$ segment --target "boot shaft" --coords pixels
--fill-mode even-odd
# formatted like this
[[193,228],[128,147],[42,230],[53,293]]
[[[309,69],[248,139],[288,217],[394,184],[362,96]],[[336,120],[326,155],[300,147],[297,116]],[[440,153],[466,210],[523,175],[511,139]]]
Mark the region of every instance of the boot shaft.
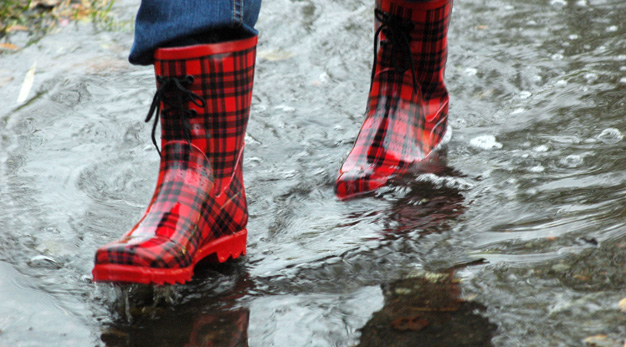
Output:
[[[443,82],[447,57],[447,35],[452,7],[452,0],[436,0],[428,2],[412,2],[401,0],[377,0],[375,26],[377,31],[385,25],[377,37],[379,49],[376,53],[378,62],[374,75],[392,69],[406,71],[405,75],[415,73],[415,79],[423,96],[427,98],[434,97],[441,97],[441,94],[447,93]],[[392,45],[392,49],[386,49],[387,45]]]
[[204,152],[211,163],[216,180],[232,177],[244,145],[244,139],[249,115],[253,83],[257,37],[224,43],[160,49],[155,52],[155,73],[157,77],[157,87],[161,88],[167,81],[178,80],[182,87],[196,95],[198,99],[185,92],[181,92],[180,88],[165,92],[164,97],[165,101],[161,103],[162,114],[161,127],[161,139],[162,147],[169,141],[187,140]]

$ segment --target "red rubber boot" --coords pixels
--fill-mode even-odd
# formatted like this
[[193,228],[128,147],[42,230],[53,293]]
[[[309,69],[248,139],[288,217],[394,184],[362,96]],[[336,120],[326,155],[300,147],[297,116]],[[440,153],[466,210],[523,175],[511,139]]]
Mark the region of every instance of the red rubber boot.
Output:
[[93,272],[94,281],[107,281],[164,284],[183,283],[191,279],[195,263],[214,253],[220,262],[246,254],[247,223],[248,217],[242,174],[243,147],[251,100],[257,37],[222,43],[163,49],[155,51],[155,69],[158,88],[146,122],[155,114],[153,137],[160,114],[162,131],[160,170],[156,189],[149,207],[137,225],[120,239],[97,250]]
[[447,54],[447,32],[453,0],[436,0],[428,2],[410,2],[402,0],[376,0],[376,11],[375,59],[365,121],[351,151],[340,169],[335,188],[336,194],[340,199],[348,199],[384,186],[390,178],[407,172],[411,167],[425,159],[441,142],[447,128],[448,94],[443,80]]

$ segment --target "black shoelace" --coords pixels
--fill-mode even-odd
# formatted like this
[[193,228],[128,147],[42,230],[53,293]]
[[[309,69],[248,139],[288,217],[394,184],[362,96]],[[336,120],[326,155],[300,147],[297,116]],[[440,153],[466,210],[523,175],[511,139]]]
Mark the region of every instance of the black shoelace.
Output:
[[[378,62],[378,43],[381,31],[385,36],[387,41],[381,41],[381,46],[387,45],[391,45],[391,53],[392,64],[395,70],[399,72],[404,72],[410,67],[413,81],[413,90],[416,91],[418,86],[417,81],[417,77],[414,63],[410,45],[411,40],[410,33],[414,28],[414,24],[409,21],[400,18],[386,13],[376,8],[375,13],[376,18],[381,24],[375,33],[374,50],[374,62],[371,75],[371,82],[374,82],[375,73]],[[401,62],[405,63],[407,59],[411,66],[402,66]]]
[[[182,78],[157,76],[157,81],[160,85],[155,94],[147,116],[144,122],[149,122],[154,114],[154,121],[152,131],[152,141],[160,156],[161,152],[157,144],[156,137],[156,130],[160,115],[165,114],[177,114],[184,129],[184,136],[188,143],[191,144],[191,126],[187,118],[192,118],[197,115],[196,111],[186,106],[189,101],[199,107],[205,107],[206,103],[201,97],[189,89],[195,79],[189,75]],[[161,103],[166,107],[161,110]]]

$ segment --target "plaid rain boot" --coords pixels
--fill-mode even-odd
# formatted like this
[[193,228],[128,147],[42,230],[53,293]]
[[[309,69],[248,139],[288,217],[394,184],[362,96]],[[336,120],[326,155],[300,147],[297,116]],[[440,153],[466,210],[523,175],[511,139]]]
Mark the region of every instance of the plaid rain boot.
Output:
[[95,281],[133,282],[150,284],[183,283],[191,279],[195,263],[214,253],[220,262],[246,254],[247,223],[248,215],[242,172],[243,147],[251,100],[257,37],[248,39],[212,44],[160,49],[155,52],[155,69],[158,89],[147,117],[147,123],[154,116],[152,139],[156,147],[155,132],[160,115],[162,129],[160,170],[155,192],[147,210],[137,225],[120,239],[97,250],[93,275]]
[[377,0],[375,9],[376,27],[374,50],[375,56],[365,120],[353,147],[340,169],[335,188],[336,194],[340,199],[347,199],[383,187],[391,177],[405,173],[414,165],[425,159],[441,142],[447,128],[448,94],[443,80],[447,54],[447,32],[453,0],[437,0],[426,2],[411,2],[403,0]]

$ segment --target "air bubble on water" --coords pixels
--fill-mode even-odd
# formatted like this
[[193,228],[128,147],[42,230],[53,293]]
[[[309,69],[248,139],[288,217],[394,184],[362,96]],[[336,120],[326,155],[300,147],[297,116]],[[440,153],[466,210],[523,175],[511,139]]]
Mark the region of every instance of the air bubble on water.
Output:
[[536,165],[538,166],[530,167],[528,170],[531,172],[537,173],[544,172],[545,170],[545,168],[541,165]]
[[605,30],[608,32],[614,32],[618,31],[618,26],[614,25],[609,27]]
[[561,159],[560,162],[561,164],[570,168],[574,168],[580,166],[583,162],[584,160],[582,156],[578,155],[569,155]]
[[509,11],[515,9],[515,7],[511,5],[506,5],[504,8],[504,9]]
[[596,81],[598,79],[598,75],[594,73],[588,73],[584,75],[584,77],[587,81],[588,83],[592,83]]
[[297,108],[293,107],[283,104],[273,107],[278,110],[280,110],[286,112],[295,112]]
[[550,4],[554,6],[563,6],[567,5],[566,1],[562,0],[551,0]]
[[584,7],[588,5],[587,0],[578,0],[576,3],[577,6]]
[[536,82],[540,82],[544,79],[539,75],[534,75],[532,78],[533,81]]
[[617,61],[626,61],[626,55],[619,55],[614,59]]
[[421,182],[428,182],[438,187],[442,187],[461,190],[466,191],[471,189],[475,186],[472,183],[462,178],[456,177],[441,177],[431,173],[419,175],[416,179],[416,181]]
[[329,81],[330,80],[330,76],[325,72],[323,72],[319,75],[318,79],[320,83],[325,83]]
[[620,66],[620,71],[626,71],[626,66],[622,66],[621,68]]
[[579,39],[579,35],[575,34],[572,34],[567,37],[571,40],[575,40]]
[[466,68],[465,70],[465,74],[468,76],[476,76],[478,71],[476,68]]
[[534,20],[529,20],[527,23],[528,26],[536,26],[538,23]]
[[622,77],[624,78],[621,78],[619,82],[623,84],[626,84],[626,77]]
[[515,115],[520,114],[526,111],[525,110],[524,108],[518,108],[514,110],[511,113],[511,115]]
[[524,91],[520,92],[520,95],[519,95],[521,99],[526,99],[528,98],[533,94],[529,91]]
[[607,128],[602,131],[597,137],[599,140],[607,144],[614,144],[622,140],[623,139],[623,135],[622,134],[618,129],[614,128]]
[[539,145],[535,147],[534,146],[533,151],[538,152],[547,152],[549,149],[550,148],[546,145]]
[[470,140],[470,146],[475,148],[484,150],[499,149],[503,147],[503,145],[496,141],[496,137],[492,135],[481,135]]
[[558,53],[551,55],[551,59],[555,61],[562,60],[564,56],[562,54]]
[[607,49],[607,47],[605,46],[600,46],[596,48],[595,52],[598,53],[602,53],[606,51]]
[[563,87],[567,85],[569,83],[565,80],[558,80],[555,84],[555,86],[559,87]]

